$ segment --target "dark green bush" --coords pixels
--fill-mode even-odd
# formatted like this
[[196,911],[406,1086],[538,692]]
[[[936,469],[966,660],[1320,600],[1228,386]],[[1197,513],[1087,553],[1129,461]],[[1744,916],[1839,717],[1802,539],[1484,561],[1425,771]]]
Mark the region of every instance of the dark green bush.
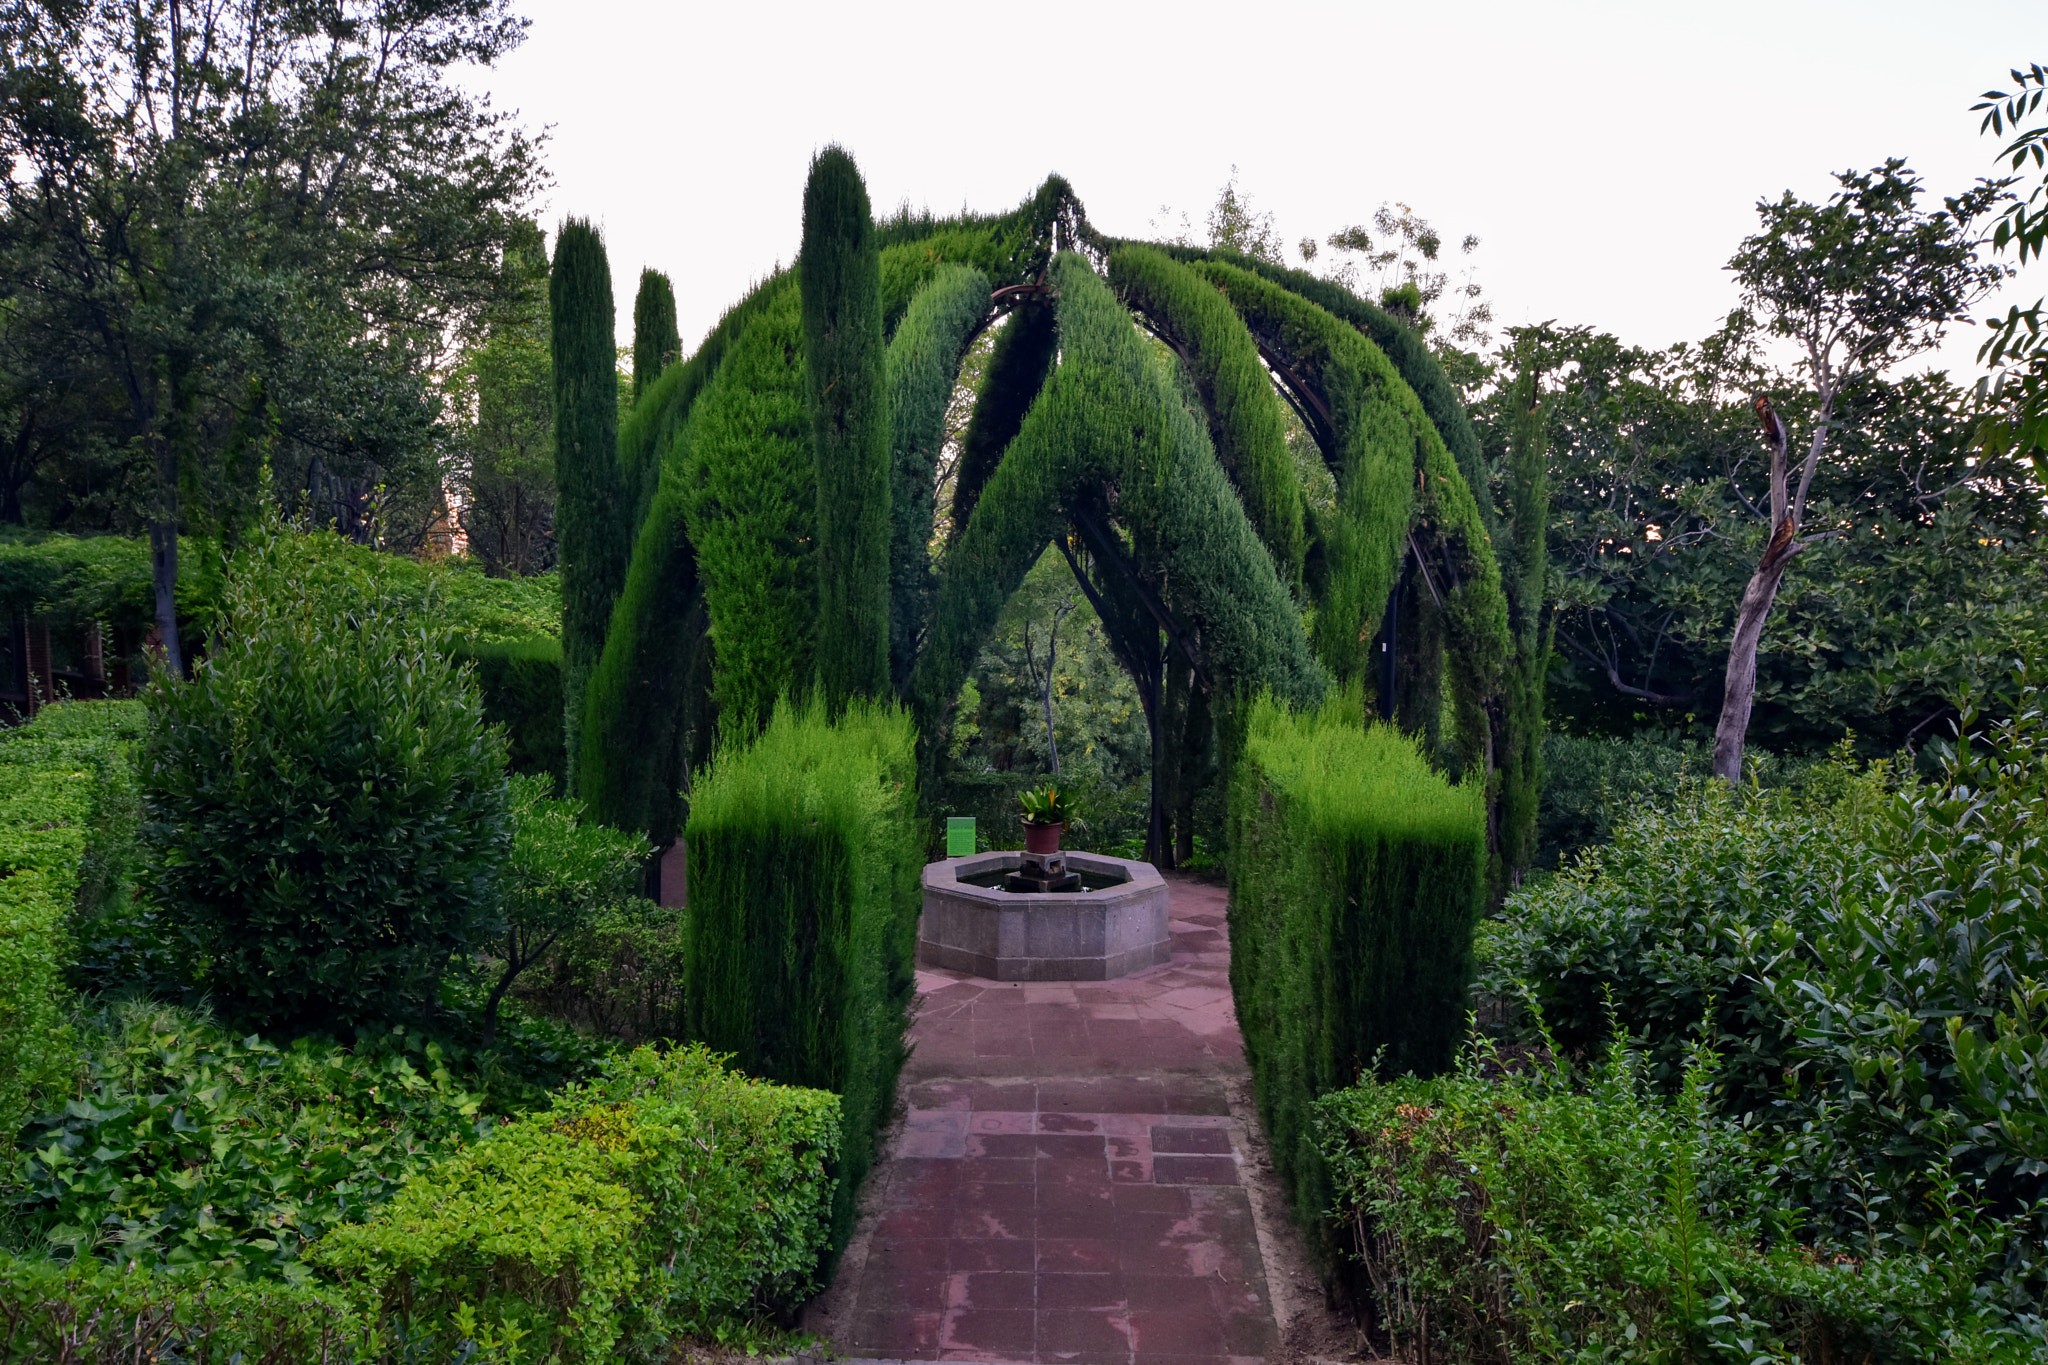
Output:
[[733,1056],[742,1070],[779,1081],[830,1090],[844,1097],[840,1181],[831,1223],[833,1248],[842,1247],[852,1225],[856,1197],[891,1109],[895,1079],[904,1057],[924,838],[917,812],[914,731],[906,714],[892,707],[855,703],[833,724],[820,706],[784,702],[758,741],[726,747],[694,787],[687,837],[690,877],[687,1008],[691,1036]]
[[816,674],[835,709],[851,696],[890,696],[891,435],[879,259],[866,188],[852,157],[839,146],[829,146],[812,160],[804,196],[802,245],[797,265],[802,308],[804,366],[815,472],[815,570],[817,577]]
[[608,907],[559,941],[543,961],[514,987],[514,996],[530,1011],[564,1022],[590,1034],[628,1044],[684,1038],[685,935],[687,911],[637,898]]
[[323,1272],[369,1300],[379,1323],[447,1359],[472,1341],[488,1350],[518,1348],[525,1359],[596,1361],[655,1354],[677,1338],[746,1339],[764,1316],[786,1312],[811,1290],[829,1224],[839,1105],[829,1094],[765,1084],[726,1071],[700,1048],[659,1055],[644,1049],[619,1062],[603,1080],[571,1094],[550,1114],[509,1125],[410,1184],[367,1223],[336,1229],[310,1257]]
[[143,751],[144,843],[156,859],[156,896],[184,938],[200,980],[225,1012],[251,1021],[330,1028],[414,1016],[432,1001],[449,959],[472,948],[493,926],[495,881],[508,844],[503,738],[486,724],[475,684],[449,663],[441,639],[426,626],[324,572],[332,565],[302,554],[301,538],[278,533],[245,552],[234,566],[222,632],[191,680],[160,683],[146,697],[152,727]]
[[566,753],[563,730],[562,655],[559,637],[543,635],[500,641],[479,641],[457,645],[456,657],[472,665],[487,720],[506,728],[508,768],[515,773],[548,776],[560,792],[566,781]]
[[1477,784],[1453,786],[1432,771],[1412,740],[1389,727],[1363,728],[1356,689],[1314,713],[1290,713],[1265,697],[1254,704],[1230,792],[1229,841],[1231,975],[1234,1000],[1276,1166],[1304,1225],[1313,1227],[1328,1204],[1328,1185],[1309,1130],[1310,1102],[1366,1073],[1431,1075],[1451,1064],[1466,1016],[1473,923],[1478,910],[1486,859],[1484,790]]
[[68,1028],[64,975],[74,959],[73,914],[96,915],[123,884],[131,864],[136,792],[127,751],[140,734],[140,706],[125,702],[90,702],[47,707],[25,728],[0,732],[0,1132],[11,1133],[20,1125],[38,1088],[67,1081],[76,1060]]
[[1626,1045],[1617,1043],[1587,1074],[1549,1066],[1504,1070],[1501,1057],[1481,1047],[1454,1074],[1426,1080],[1373,1081],[1327,1096],[1316,1105],[1317,1142],[1337,1188],[1330,1215],[1347,1235],[1380,1326],[1405,1357],[1466,1362],[1607,1361],[1628,1365],[1683,1361],[2021,1362],[2039,1360],[2047,1345],[2038,1315],[2014,1314],[1978,1288],[1995,1277],[2024,1230],[1977,1215],[1953,1186],[1941,1192],[1939,1235],[1913,1247],[1856,1238],[1816,1241],[1759,1192],[1776,1183],[1778,1149],[1741,1128],[1710,1118],[1711,1053],[1697,1052],[1675,1099],[1660,1096]]
[[521,777],[511,780],[514,832],[510,856],[500,885],[503,927],[496,951],[498,978],[485,1003],[482,1042],[487,1047],[494,1042],[499,1005],[515,979],[546,956],[563,937],[577,932],[605,912],[621,909],[636,899],[648,846],[641,837],[586,819],[583,803],[550,799],[548,780],[540,777]]

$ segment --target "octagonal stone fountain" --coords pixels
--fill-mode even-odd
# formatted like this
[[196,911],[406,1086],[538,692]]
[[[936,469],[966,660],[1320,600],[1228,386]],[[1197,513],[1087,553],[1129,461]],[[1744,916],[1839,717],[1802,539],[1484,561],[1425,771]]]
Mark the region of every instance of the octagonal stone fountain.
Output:
[[1034,884],[1026,854],[1018,851],[996,851],[929,863],[922,873],[923,905],[918,947],[919,965],[946,968],[997,981],[1107,980],[1143,970],[1169,961],[1168,890],[1159,873],[1150,864],[1078,851],[1064,853],[1066,877],[1079,876],[1078,889],[1051,891],[1005,889]]

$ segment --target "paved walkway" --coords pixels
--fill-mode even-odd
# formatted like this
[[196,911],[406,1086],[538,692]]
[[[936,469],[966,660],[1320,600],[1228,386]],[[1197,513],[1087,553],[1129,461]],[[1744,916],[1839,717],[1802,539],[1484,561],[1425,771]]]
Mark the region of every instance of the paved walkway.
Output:
[[1231,1003],[1223,889],[1170,878],[1174,958],[1165,966],[1113,982],[1000,984],[947,971],[919,971],[920,1005],[903,1082],[907,1113],[867,1190],[863,1223],[810,1322],[845,1356],[907,1359],[1203,1365],[1262,1360],[1276,1347],[1274,1319],[1251,1198],[1240,1180],[1247,1135],[1227,1102],[1226,1087],[1246,1077],[1242,1046]]

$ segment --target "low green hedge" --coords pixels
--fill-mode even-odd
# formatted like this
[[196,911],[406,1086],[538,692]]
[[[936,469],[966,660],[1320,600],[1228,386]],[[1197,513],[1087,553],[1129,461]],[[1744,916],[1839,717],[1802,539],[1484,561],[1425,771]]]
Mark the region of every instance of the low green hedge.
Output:
[[840,1184],[834,1203],[832,1247],[842,1248],[853,1224],[856,1196],[892,1104],[894,1083],[905,1053],[924,835],[917,813],[914,730],[907,714],[893,707],[854,702],[835,724],[818,707],[783,702],[758,741],[726,747],[695,785],[687,831],[690,889],[685,999],[690,1035],[734,1056],[747,1072],[843,1096]]
[[1412,740],[1383,725],[1364,729],[1356,689],[1315,712],[1291,713],[1265,697],[1254,704],[1229,795],[1231,980],[1238,1015],[1275,1164],[1305,1227],[1315,1227],[1328,1202],[1327,1178],[1310,1136],[1310,1102],[1368,1072],[1433,1074],[1451,1064],[1466,1018],[1473,934],[1486,862],[1484,793],[1478,785],[1453,786],[1431,770]]
[[185,1275],[114,1269],[92,1259],[68,1262],[22,1257],[0,1249],[0,1365],[38,1365],[59,1361],[80,1365],[128,1365],[142,1361],[202,1365],[333,1365],[378,1359],[367,1324],[348,1302],[334,1293],[274,1281],[201,1280]]
[[0,734],[0,1131],[11,1135],[23,1121],[37,1088],[66,1078],[76,1063],[65,1022],[63,974],[69,961],[73,912],[96,909],[121,881],[135,818],[135,785],[126,751],[141,734],[141,707],[133,702],[78,702],[44,708],[30,725]]
[[657,1350],[674,1339],[744,1337],[747,1325],[790,1310],[814,1287],[813,1274],[827,1240],[839,1122],[838,1102],[829,1094],[768,1084],[731,1073],[701,1047],[661,1055],[645,1048],[618,1062],[603,1080],[570,1092],[552,1111],[500,1128],[485,1140],[410,1182],[366,1223],[337,1228],[309,1252],[312,1263],[362,1302],[387,1333],[433,1359],[461,1358],[467,1343],[533,1360],[598,1361]]

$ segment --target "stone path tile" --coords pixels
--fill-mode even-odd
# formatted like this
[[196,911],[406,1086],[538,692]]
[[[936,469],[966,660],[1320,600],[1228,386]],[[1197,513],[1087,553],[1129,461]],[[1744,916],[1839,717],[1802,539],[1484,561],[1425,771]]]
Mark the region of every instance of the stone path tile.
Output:
[[903,1081],[904,1116],[865,1193],[863,1226],[811,1320],[843,1356],[1122,1365],[1230,1365],[1264,1359],[1278,1344],[1250,1201],[1238,1178],[1246,1137],[1230,1112],[1224,1084],[1243,1077],[1245,1062],[1230,997],[1224,894],[1216,887],[1170,877],[1174,958],[1147,973],[1102,983],[994,983],[947,971],[919,971],[920,1006]]

